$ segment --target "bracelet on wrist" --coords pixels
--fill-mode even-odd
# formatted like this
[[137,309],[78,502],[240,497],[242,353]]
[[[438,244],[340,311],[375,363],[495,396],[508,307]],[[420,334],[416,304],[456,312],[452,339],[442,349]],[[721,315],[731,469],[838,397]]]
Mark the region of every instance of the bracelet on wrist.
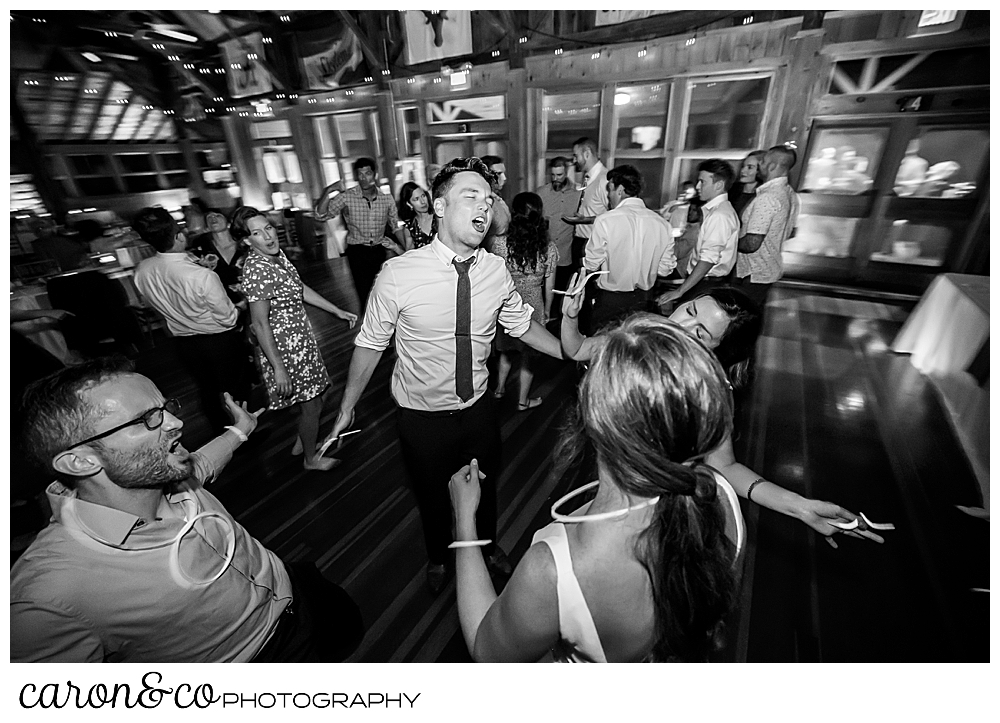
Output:
[[248,435],[234,425],[229,425],[224,428],[231,431],[239,438],[241,442],[246,442],[248,439]]
[[760,477],[759,477],[753,481],[748,488],[747,493],[747,500],[752,502],[751,496],[754,489],[757,485],[761,483],[767,481]]
[[448,549],[453,549],[485,546],[490,544],[493,540],[458,540],[460,541],[455,541],[448,545]]

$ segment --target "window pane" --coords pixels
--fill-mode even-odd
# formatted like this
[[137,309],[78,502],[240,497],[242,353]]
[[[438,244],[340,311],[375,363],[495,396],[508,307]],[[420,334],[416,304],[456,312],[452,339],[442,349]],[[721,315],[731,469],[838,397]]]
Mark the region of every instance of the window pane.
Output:
[[[705,159],[682,159],[680,163],[680,172],[677,181],[678,187],[685,181],[690,181],[697,184],[698,178],[698,166]],[[725,159],[733,168],[735,176],[738,179],[739,169],[742,164],[742,159]]]
[[783,251],[812,255],[832,257],[847,257],[860,218],[840,217],[800,214],[796,233],[783,244]]
[[473,155],[477,157],[481,157],[485,155],[494,155],[503,158],[507,158],[506,149],[506,142],[501,139],[493,139],[473,138]]
[[316,135],[319,141],[320,151],[321,156],[328,157],[335,155],[335,149],[331,135],[331,116],[323,116],[313,119]]
[[127,176],[123,177],[128,193],[140,193],[151,192],[160,190],[156,175],[140,175],[138,176]]
[[819,131],[813,142],[800,190],[828,194],[857,195],[870,190],[883,150],[889,129],[869,129],[827,128]]
[[614,99],[616,120],[618,128],[616,144],[616,148],[647,151],[664,148],[664,129],[666,122],[668,97],[667,86],[657,83],[648,85],[618,87]]
[[147,154],[126,154],[117,156],[122,168],[125,173],[149,173],[154,172],[151,157]]
[[334,121],[338,132],[340,156],[350,156],[354,158],[373,155],[367,135],[364,115],[359,112],[334,116]]
[[943,264],[944,258],[953,233],[949,227],[923,222],[912,222],[907,219],[898,219],[893,221],[888,233],[882,234],[883,242],[879,250],[871,254],[871,259],[886,262],[916,264],[928,266],[939,266]]
[[661,185],[663,177],[664,160],[660,158],[634,158],[630,159],[623,159],[622,163],[634,166],[641,174],[643,181],[643,189],[640,196],[648,208],[656,211],[662,206],[661,199]]
[[284,150],[282,153],[288,182],[293,183],[302,183],[303,180],[297,155],[293,150]]
[[96,196],[115,195],[119,193],[117,185],[113,178],[77,178],[76,183],[82,195],[89,196]]
[[910,143],[898,169],[894,187],[895,193],[900,196],[958,198],[972,194],[988,153],[989,131],[985,129],[922,129]]
[[109,160],[105,155],[96,155],[78,155],[68,156],[72,167],[76,173],[84,175],[109,175],[111,172]]
[[419,110],[415,107],[403,107],[396,110],[398,127],[402,130],[402,151],[405,157],[420,156],[422,151],[421,137],[419,123]]
[[264,152],[262,159],[266,177],[269,182],[275,184],[285,182],[286,178],[280,156],[277,152]]
[[324,177],[324,181],[327,186],[337,181],[341,180],[341,175],[336,160],[326,158],[321,161]]
[[753,149],[758,147],[770,78],[756,78],[745,80],[707,81],[692,83],[691,88],[685,149]]
[[167,154],[158,154],[158,160],[165,171],[185,170],[186,168],[182,154],[178,153],[171,153]]
[[184,188],[188,186],[189,182],[189,175],[186,171],[173,173],[165,174],[165,178],[167,185],[171,188]]
[[586,136],[598,141],[599,135],[600,91],[578,93],[544,94],[543,109],[546,124],[546,147],[548,155],[572,150],[572,143],[581,137]]

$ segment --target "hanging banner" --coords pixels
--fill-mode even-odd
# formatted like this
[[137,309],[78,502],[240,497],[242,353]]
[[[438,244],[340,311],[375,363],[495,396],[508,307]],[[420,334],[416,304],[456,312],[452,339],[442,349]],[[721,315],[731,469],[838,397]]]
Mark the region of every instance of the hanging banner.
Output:
[[406,10],[404,19],[406,35],[406,61],[409,66],[444,58],[472,54],[471,10],[422,11]]
[[256,32],[220,43],[226,72],[230,98],[240,98],[265,94],[272,92],[272,84],[270,74],[259,62],[265,57],[261,32]]
[[[308,45],[302,44],[304,51],[309,53],[301,58],[306,79],[306,84],[309,89],[320,90],[336,88],[340,86],[344,74],[349,70],[355,70],[362,62],[363,56],[358,39],[346,26],[340,26],[337,33],[327,33],[324,40],[314,37]],[[321,48],[317,51],[317,44]]]
[[596,13],[596,26],[617,24],[649,17],[655,15],[677,12],[676,10],[598,10]]

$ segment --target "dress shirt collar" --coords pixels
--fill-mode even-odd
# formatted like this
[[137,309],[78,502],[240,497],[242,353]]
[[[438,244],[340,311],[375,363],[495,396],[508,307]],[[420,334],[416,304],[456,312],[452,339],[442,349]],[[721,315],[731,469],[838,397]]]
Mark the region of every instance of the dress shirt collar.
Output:
[[719,206],[725,201],[728,201],[728,197],[726,193],[722,193],[704,204],[702,207],[703,210],[713,210]]
[[615,210],[625,207],[632,207],[645,209],[646,207],[644,202],[641,198],[635,197],[624,197],[615,208]]
[[180,251],[178,252],[157,252],[157,257],[169,262],[173,262],[175,263],[187,261],[195,262],[194,257],[189,251]]
[[477,248],[473,254],[469,257],[462,259],[453,251],[440,241],[439,237],[436,234],[429,246],[433,252],[445,266],[452,266],[455,259],[462,261],[467,261],[470,257],[475,259],[473,266],[477,264],[483,251],[481,247]]
[[605,169],[605,168],[602,162],[598,161],[590,170],[585,173],[584,178],[584,187],[591,185]]
[[[45,490],[55,521],[68,527],[78,530],[98,542],[118,547],[124,546],[128,537],[141,521],[139,517],[130,513],[83,500],[78,497],[76,490],[70,489],[58,481],[54,481]],[[178,504],[199,506],[197,500],[189,490],[180,490],[166,494],[160,504],[160,510],[166,504]]]
[[788,180],[787,176],[783,176],[769,180],[759,186],[755,189],[755,193],[759,193],[761,190],[769,188],[776,188],[788,184]]

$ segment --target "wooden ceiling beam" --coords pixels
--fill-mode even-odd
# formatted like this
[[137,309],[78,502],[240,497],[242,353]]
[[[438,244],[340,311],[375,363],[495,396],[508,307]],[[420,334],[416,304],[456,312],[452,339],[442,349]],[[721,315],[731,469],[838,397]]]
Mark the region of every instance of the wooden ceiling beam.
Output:
[[374,73],[383,67],[383,61],[379,57],[378,49],[373,45],[367,36],[347,10],[337,10],[336,13],[358,40],[363,53]]
[[89,69],[83,69],[80,73],[78,80],[75,87],[75,97],[71,108],[64,121],[59,137],[63,139],[68,139],[75,118],[78,112],[83,100],[84,93],[82,92],[89,74]]
[[116,82],[113,76],[108,79],[99,99],[96,112],[94,114],[89,127],[85,135],[86,142],[93,142],[93,134],[103,114],[112,90]]

